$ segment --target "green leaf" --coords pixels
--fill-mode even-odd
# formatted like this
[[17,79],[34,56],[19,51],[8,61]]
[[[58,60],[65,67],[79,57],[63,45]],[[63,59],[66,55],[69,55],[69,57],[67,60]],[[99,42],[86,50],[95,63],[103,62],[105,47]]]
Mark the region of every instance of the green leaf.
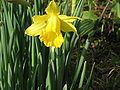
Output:
[[95,24],[94,21],[93,21],[89,19],[86,19],[82,21],[78,30],[78,33],[80,36],[87,35],[92,31],[93,31],[94,25]]
[[93,11],[84,11],[83,14],[82,18],[83,20],[86,19],[90,19],[94,21],[98,19],[98,18],[94,13]]
[[118,2],[116,2],[112,9],[112,11],[116,14],[119,19],[120,17],[120,3]]
[[82,88],[83,84],[84,77],[85,77],[86,66],[86,62],[85,60],[84,64],[81,76],[79,84],[79,88]]
[[55,78],[56,80],[55,76],[56,78],[55,67],[53,61],[51,60],[48,65],[48,71],[46,81],[46,90],[55,90],[56,85],[56,81]]
[[95,61],[92,66],[92,67],[88,80],[87,78],[87,82],[84,88],[84,90],[88,90],[89,88],[90,83],[93,75],[94,65],[95,67]]
[[70,88],[70,90],[73,90],[77,81],[79,75],[83,64],[85,59],[85,56],[87,52],[88,47],[89,49],[90,42],[88,38],[86,41],[86,43],[82,51],[79,61],[78,65],[76,69],[75,74],[73,79],[72,84]]
[[5,0],[11,3],[20,4],[24,6],[30,6],[30,3],[26,2],[28,1],[22,0]]
[[12,72],[10,64],[8,64],[8,84],[10,88],[12,84]]

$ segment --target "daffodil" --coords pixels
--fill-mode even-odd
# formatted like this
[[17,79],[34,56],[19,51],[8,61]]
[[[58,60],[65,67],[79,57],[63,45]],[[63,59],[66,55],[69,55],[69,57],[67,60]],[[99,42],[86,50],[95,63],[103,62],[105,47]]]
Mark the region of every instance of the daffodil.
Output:
[[31,26],[26,29],[25,34],[29,35],[30,36],[39,36],[40,41],[44,43],[45,45],[45,46],[49,47],[54,46],[52,47],[59,48],[61,46],[64,41],[64,39],[62,35],[61,31],[66,32],[72,32],[70,31],[77,33],[77,30],[76,29],[71,23],[77,19],[79,17],[75,17],[63,15],[59,15],[60,13],[54,0],[52,0],[49,4],[47,8],[45,10],[46,14],[44,15],[36,15],[32,17],[33,23]]

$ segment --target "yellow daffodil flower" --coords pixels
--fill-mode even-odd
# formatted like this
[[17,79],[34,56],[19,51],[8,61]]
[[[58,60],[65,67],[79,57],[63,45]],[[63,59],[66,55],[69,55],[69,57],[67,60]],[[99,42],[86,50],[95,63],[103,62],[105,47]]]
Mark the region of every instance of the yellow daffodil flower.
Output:
[[29,35],[30,36],[39,36],[40,41],[44,43],[45,45],[45,46],[49,47],[52,46],[56,48],[59,48],[62,44],[64,41],[61,31],[66,32],[72,32],[70,31],[77,33],[77,31],[75,27],[70,23],[74,21],[78,18],[77,17],[73,17],[64,15],[59,15],[60,13],[57,8],[57,6],[55,2],[53,1],[55,0],[52,0],[49,4],[47,8],[45,10],[46,14],[44,15],[36,15],[32,17],[33,23],[31,26],[26,29],[25,34]]

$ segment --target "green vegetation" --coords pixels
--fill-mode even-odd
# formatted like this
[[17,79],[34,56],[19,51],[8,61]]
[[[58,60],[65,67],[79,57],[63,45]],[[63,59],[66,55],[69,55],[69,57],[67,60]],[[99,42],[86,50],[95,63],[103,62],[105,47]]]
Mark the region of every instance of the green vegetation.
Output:
[[120,50],[119,52],[120,46],[120,0],[55,0],[59,8],[61,14],[64,14],[70,16],[76,16],[81,19],[76,21],[72,24],[74,24],[78,32],[78,36],[74,33],[70,32],[66,33],[62,32],[64,37],[64,41],[63,45],[59,48],[49,48],[45,46],[40,41],[38,37],[32,37],[25,35],[26,28],[32,24],[32,16],[37,15],[41,15],[45,14],[45,9],[50,1],[51,0],[0,0],[0,90],[106,90],[120,90]]

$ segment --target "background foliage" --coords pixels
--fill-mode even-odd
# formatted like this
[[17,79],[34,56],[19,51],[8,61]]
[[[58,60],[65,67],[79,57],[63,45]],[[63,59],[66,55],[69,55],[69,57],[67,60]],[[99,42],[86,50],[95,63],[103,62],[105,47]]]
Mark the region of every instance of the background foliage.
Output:
[[41,15],[45,13],[44,11],[50,1],[51,0],[26,0],[28,1],[22,0],[0,0],[0,86],[1,90],[45,90],[43,89],[50,90],[73,90],[80,89],[87,90],[91,89],[100,90],[120,90],[119,82],[120,84],[120,51],[119,53],[120,45],[120,8],[120,4],[119,0],[60,0],[56,0],[56,2],[59,7],[60,13],[63,14],[80,17],[82,19],[73,23],[76,27],[78,31],[79,37],[72,33],[63,33],[65,40],[61,48],[57,49],[49,48],[45,47],[43,43],[41,43],[37,37],[29,37],[24,34],[26,28],[32,23],[31,18],[32,16],[37,14]]

